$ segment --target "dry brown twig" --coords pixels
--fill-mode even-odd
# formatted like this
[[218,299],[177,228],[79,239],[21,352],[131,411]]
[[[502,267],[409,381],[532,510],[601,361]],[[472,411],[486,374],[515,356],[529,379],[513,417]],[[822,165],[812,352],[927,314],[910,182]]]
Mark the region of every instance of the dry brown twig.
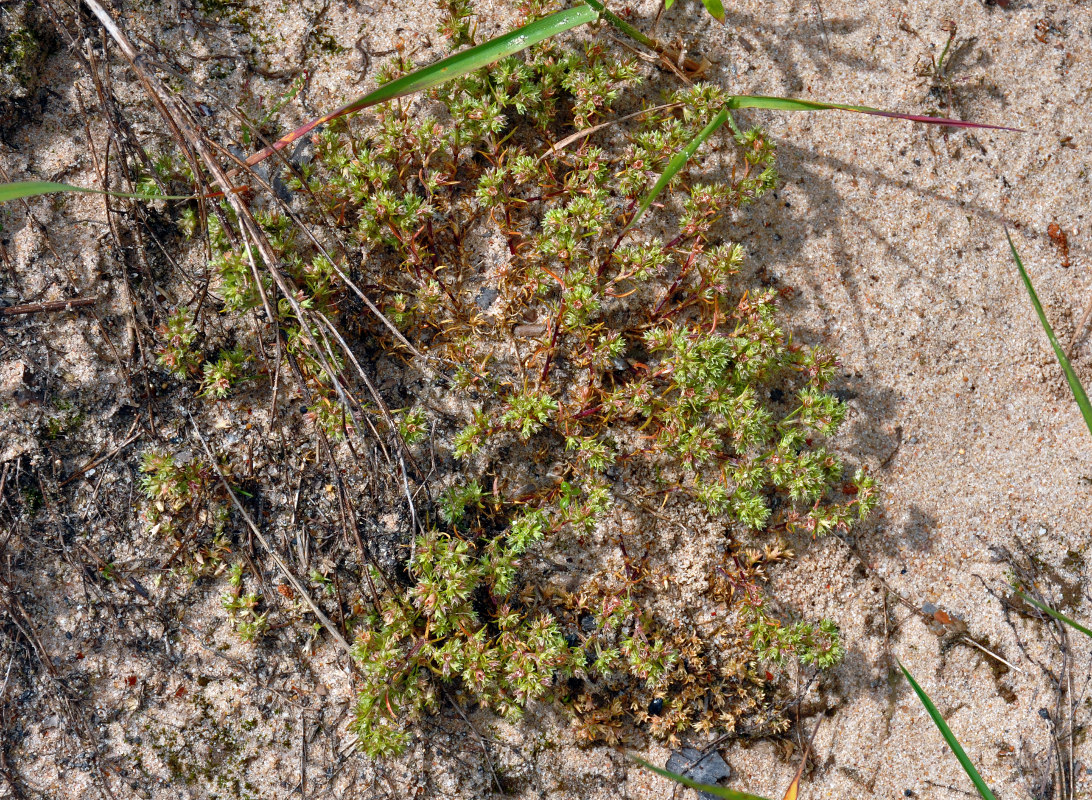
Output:
[[75,298],[67,300],[49,301],[12,306],[0,309],[0,317],[8,317],[22,315],[68,311],[73,309],[92,305],[98,301],[99,297],[88,297],[84,298]]
[[[277,266],[278,260],[247,205],[235,190],[234,186],[211,152],[209,144],[190,118],[188,109],[176,103],[173,114],[166,100],[172,97],[156,76],[143,68],[140,54],[97,0],[83,0],[104,26],[127,59],[156,108],[168,124],[204,164],[235,213],[246,245],[244,250],[269,323],[276,325],[277,318],[261,277],[254,254],[255,249],[261,257],[263,264],[298,320],[306,321],[313,316],[300,305],[295,289],[290,280]],[[360,405],[346,393],[326,349],[316,341],[307,323],[301,326],[301,337],[321,365],[356,429],[361,427],[352,409]],[[335,270],[361,297],[370,307],[374,307],[336,265]],[[393,431],[398,430],[384,404],[380,400],[380,407],[386,421]],[[417,517],[411,494],[406,491],[411,514],[415,521]],[[399,458],[404,487],[409,488],[403,460]],[[352,352],[339,336],[340,344],[352,358]],[[369,382],[353,356],[354,363],[371,389]],[[250,178],[265,183],[251,169]],[[317,327],[325,336],[325,329],[320,318]]]
[[490,773],[499,793],[503,795],[505,791],[495,771],[492,760],[485,739],[473,724],[463,710],[454,699],[445,691],[444,693],[449,702],[472,732],[475,736],[482,750],[483,756]]

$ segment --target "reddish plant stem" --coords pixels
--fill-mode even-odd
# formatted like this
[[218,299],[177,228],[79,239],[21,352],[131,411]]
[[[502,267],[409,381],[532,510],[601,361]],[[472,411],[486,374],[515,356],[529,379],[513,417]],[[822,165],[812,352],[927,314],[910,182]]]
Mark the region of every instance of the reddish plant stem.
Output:
[[546,382],[552,362],[552,358],[559,336],[564,310],[564,300],[563,297],[559,304],[558,311],[553,330],[549,347],[547,351],[546,360],[539,382],[540,386]]
[[687,276],[695,261],[697,256],[700,239],[695,238],[695,240],[687,260],[679,274],[652,313],[653,318],[658,316],[663,307],[679,288],[682,282]]

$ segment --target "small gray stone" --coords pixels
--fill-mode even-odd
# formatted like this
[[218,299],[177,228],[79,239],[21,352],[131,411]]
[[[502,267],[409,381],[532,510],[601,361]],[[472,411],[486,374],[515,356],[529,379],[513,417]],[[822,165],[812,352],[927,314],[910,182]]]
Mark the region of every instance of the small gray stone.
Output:
[[491,287],[483,287],[475,299],[475,301],[481,310],[485,311],[489,309],[499,295],[498,291]]
[[[718,752],[714,750],[706,754],[692,747],[685,747],[678,751],[673,751],[666,764],[666,769],[686,777],[696,782],[709,785],[716,785],[720,780],[730,778],[731,774],[731,769]],[[710,793],[698,791],[698,796],[704,800],[717,800],[716,796]]]

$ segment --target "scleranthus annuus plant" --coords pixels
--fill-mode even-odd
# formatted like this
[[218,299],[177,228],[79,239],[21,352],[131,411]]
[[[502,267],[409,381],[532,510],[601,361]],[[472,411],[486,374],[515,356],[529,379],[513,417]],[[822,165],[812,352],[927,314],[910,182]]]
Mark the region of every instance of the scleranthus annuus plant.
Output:
[[229,515],[213,466],[198,459],[183,461],[169,453],[151,449],[143,455],[141,465],[141,489],[146,501],[142,515],[150,533],[172,542],[177,555],[185,549],[188,554],[183,560],[183,569],[193,578],[216,573],[229,550],[227,534]]
[[[807,665],[830,666],[841,653],[833,623],[780,625],[761,598],[761,562],[738,556],[745,544],[799,529],[817,535],[846,529],[875,504],[875,487],[863,472],[842,484],[840,461],[825,445],[845,413],[842,404],[824,391],[837,366],[831,353],[795,343],[777,322],[777,291],[740,285],[745,248],[725,233],[735,211],[768,193],[776,183],[773,145],[760,129],[743,130],[730,120],[731,146],[713,168],[679,176],[635,225],[642,199],[669,161],[726,106],[725,92],[704,83],[672,94],[635,123],[553,148],[565,135],[601,122],[640,81],[638,67],[597,40],[572,49],[550,41],[435,89],[423,104],[405,100],[375,108],[364,126],[342,117],[311,136],[313,155],[282,174],[284,183],[317,202],[302,217],[360,248],[361,264],[336,264],[294,234],[284,215],[269,209],[257,217],[307,319],[282,297],[277,320],[308,391],[307,417],[330,441],[362,434],[341,399],[339,350],[315,351],[308,342],[329,342],[347,299],[336,273],[351,270],[415,349],[446,369],[447,412],[419,398],[394,423],[408,444],[448,451],[454,464],[440,470],[434,506],[411,546],[404,587],[377,572],[368,583],[371,609],[357,616],[354,653],[363,675],[353,728],[363,749],[374,756],[395,753],[410,740],[413,719],[438,708],[444,696],[484,704],[515,720],[532,703],[554,700],[571,711],[582,739],[619,741],[631,719],[671,742],[688,729],[731,728],[744,717],[777,727],[758,664],[792,655]],[[658,508],[724,528],[720,563],[708,562],[730,606],[721,626],[700,634],[666,617],[659,599],[671,578],[651,567],[658,538],[634,528],[633,513],[659,518]],[[227,313],[256,309],[265,290],[259,256],[211,223],[213,288]],[[466,3],[445,3],[444,31],[459,42],[473,36]],[[209,366],[204,392],[226,392],[239,365],[230,359]],[[383,69],[383,81],[413,69],[403,57]],[[373,336],[392,351],[400,345],[379,327]],[[564,565],[578,558],[589,566],[566,575]]]

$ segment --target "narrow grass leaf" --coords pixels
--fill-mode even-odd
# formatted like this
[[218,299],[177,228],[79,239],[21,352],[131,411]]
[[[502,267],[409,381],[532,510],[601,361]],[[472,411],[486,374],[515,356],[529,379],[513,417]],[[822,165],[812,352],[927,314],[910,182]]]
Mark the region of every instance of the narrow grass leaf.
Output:
[[246,164],[253,166],[278,150],[298,140],[314,129],[339,117],[394,99],[426,90],[486,66],[556,35],[596,20],[599,15],[597,10],[588,4],[582,4],[556,13],[456,54],[390,82],[328,114],[311,121],[290,133],[272,145],[249,157]]
[[949,127],[982,128],[1022,132],[1022,129],[932,116],[906,114],[886,111],[864,106],[830,103],[768,96],[732,96],[727,102],[730,109],[747,108],[755,108],[776,110],[801,111],[839,110]]
[[182,200],[193,199],[192,195],[175,196],[171,195],[148,195],[119,192],[105,192],[101,190],[71,185],[63,183],[39,181],[26,181],[0,184],[0,203],[8,202],[14,200],[65,192],[100,194],[106,194],[113,197],[130,198],[146,200]]
[[1027,602],[1052,617],[1070,626],[1090,638],[1092,638],[1092,631],[1073,620],[1065,615],[1034,599],[1017,589],[1014,592]]
[[[586,0],[587,4],[593,8],[608,22],[631,38],[658,53],[662,52],[663,47],[653,39],[643,33],[620,17],[609,10],[601,0]],[[664,9],[669,9],[673,4],[674,0],[666,0]]]
[[986,784],[967,755],[936,707],[928,696],[901,662],[897,660],[898,665],[939,730],[948,745],[959,761],[984,800],[996,800],[995,796]]
[[707,792],[717,797],[727,800],[767,800],[758,796],[737,791],[724,787],[699,783],[684,776],[655,766],[637,757],[632,757],[634,761],[653,772],[687,787],[703,792]]
[[709,13],[720,22],[723,24],[725,23],[725,12],[721,0],[702,0],[703,4]]
[[712,121],[695,136],[684,148],[673,156],[663,173],[641,201],[634,215],[627,225],[627,229],[632,227],[643,215],[655,200],[664,190],[704,142],[726,123],[729,117],[729,112],[726,106],[714,117]]
[[1024,266],[1006,229],[1006,235],[1011,252],[1038,317],[1065,375],[1070,388],[1087,426],[1092,434],[1092,405],[1078,377],[1072,367],[1063,349],[1060,345],[1049,323]]
[[753,96],[741,95],[730,97],[725,106],[709,124],[682,150],[673,157],[664,172],[647,195],[643,198],[627,228],[632,227],[643,215],[659,195],[693,155],[704,141],[729,120],[729,109],[754,108],[795,111],[841,110],[919,122],[956,127],[986,128],[1015,131],[1020,129],[951,119],[888,112],[868,107],[766,96]]

